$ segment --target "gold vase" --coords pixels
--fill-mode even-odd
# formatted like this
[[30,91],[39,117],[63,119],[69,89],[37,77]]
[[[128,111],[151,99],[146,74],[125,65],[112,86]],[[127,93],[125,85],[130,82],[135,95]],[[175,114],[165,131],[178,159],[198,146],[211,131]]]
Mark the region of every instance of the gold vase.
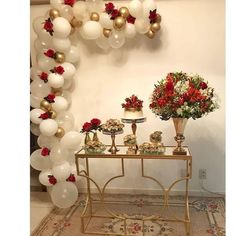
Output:
[[91,142],[91,140],[90,136],[88,132],[86,132],[84,143],[86,145],[90,140]]
[[99,139],[96,131],[94,134],[93,132],[93,136],[92,140],[95,141],[99,141]]
[[173,118],[174,126],[175,126],[176,136],[174,138],[177,143],[177,145],[175,149],[173,151],[173,155],[185,155],[187,154],[186,150],[182,147],[182,142],[184,142],[185,138],[183,134],[184,134],[184,130],[188,120],[187,118]]

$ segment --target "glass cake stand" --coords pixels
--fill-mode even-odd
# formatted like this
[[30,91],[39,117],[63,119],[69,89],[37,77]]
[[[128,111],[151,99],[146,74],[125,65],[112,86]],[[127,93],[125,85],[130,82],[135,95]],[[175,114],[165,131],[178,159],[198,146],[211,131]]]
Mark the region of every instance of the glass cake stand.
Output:
[[117,149],[115,142],[115,136],[119,134],[122,134],[123,133],[123,129],[119,131],[112,131],[114,132],[110,131],[102,131],[103,134],[107,135],[111,135],[112,143],[112,144],[109,150],[108,151],[112,153],[110,154],[117,154],[115,153],[119,151],[119,149]]
[[[138,123],[142,123],[146,121],[146,117],[134,118],[123,118],[125,117],[121,118],[121,120],[124,124],[125,123],[131,124],[132,133],[135,135],[136,135],[137,127],[136,123],[137,124]],[[138,149],[138,146],[136,143],[136,153]]]

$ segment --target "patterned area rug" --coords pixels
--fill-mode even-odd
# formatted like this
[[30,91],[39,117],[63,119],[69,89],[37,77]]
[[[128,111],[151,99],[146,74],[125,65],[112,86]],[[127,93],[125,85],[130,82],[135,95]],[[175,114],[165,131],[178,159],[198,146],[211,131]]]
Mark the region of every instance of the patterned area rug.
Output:
[[[164,199],[160,196],[134,195],[107,195],[106,198],[107,203],[106,208],[121,215],[125,214],[130,216],[134,219],[127,220],[126,229],[128,235],[142,236],[144,231],[146,236],[185,236],[185,228],[183,223],[147,220],[143,226],[141,219],[144,216],[161,214],[159,215],[163,217],[171,217],[184,218],[184,209],[183,204],[184,198],[181,196],[174,196],[170,198],[170,205],[168,209],[163,210],[161,204]],[[191,236],[225,236],[225,206],[223,198],[190,197],[189,200],[190,204]],[[60,209],[55,207],[49,215],[43,219],[40,224],[30,236],[67,236],[98,235],[100,234],[83,234],[80,230],[81,224],[80,217],[85,205],[85,196],[81,195],[75,205],[67,209]],[[124,235],[125,228],[123,220],[107,218],[103,218],[93,217],[86,229],[90,232],[102,232],[105,236],[109,233],[115,235]],[[93,196],[95,203],[93,209],[94,214],[99,215],[104,215],[106,212],[103,206],[97,201],[96,196]]]

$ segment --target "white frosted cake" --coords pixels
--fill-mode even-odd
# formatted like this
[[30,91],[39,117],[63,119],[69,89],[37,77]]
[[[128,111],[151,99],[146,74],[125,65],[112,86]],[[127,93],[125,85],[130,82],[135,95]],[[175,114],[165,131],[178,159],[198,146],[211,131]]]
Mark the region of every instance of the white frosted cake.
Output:
[[141,118],[143,117],[143,113],[142,109],[143,105],[143,101],[139,99],[138,98],[137,96],[133,95],[132,96],[125,99],[125,103],[122,103],[122,107],[124,108],[124,116],[122,117],[129,119],[136,119]]
[[130,108],[132,109],[125,109],[124,112],[124,118],[131,119],[135,119],[142,118],[143,116],[143,112],[141,108],[141,110],[137,110],[133,108],[134,109]]

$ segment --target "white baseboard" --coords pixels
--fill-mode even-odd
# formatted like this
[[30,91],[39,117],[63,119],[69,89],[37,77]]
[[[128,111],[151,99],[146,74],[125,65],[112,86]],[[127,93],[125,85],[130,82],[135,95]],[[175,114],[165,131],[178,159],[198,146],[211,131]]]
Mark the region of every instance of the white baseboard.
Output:
[[[107,188],[106,191],[106,193],[111,194],[134,194],[154,195],[160,195],[164,193],[160,190],[152,189],[140,189],[122,188]],[[210,193],[209,193],[205,191],[197,190],[189,190],[189,196],[193,196],[200,197],[198,196],[207,197],[215,197],[218,195]],[[172,189],[171,191],[171,195],[176,195],[174,196],[181,195],[185,195],[185,191],[183,190],[178,190]],[[85,188],[81,188],[80,186],[79,191],[81,193],[86,193],[87,191],[87,189]],[[97,188],[91,188],[91,192],[94,193],[98,193],[98,192]],[[218,193],[223,195],[226,194],[222,192]]]

